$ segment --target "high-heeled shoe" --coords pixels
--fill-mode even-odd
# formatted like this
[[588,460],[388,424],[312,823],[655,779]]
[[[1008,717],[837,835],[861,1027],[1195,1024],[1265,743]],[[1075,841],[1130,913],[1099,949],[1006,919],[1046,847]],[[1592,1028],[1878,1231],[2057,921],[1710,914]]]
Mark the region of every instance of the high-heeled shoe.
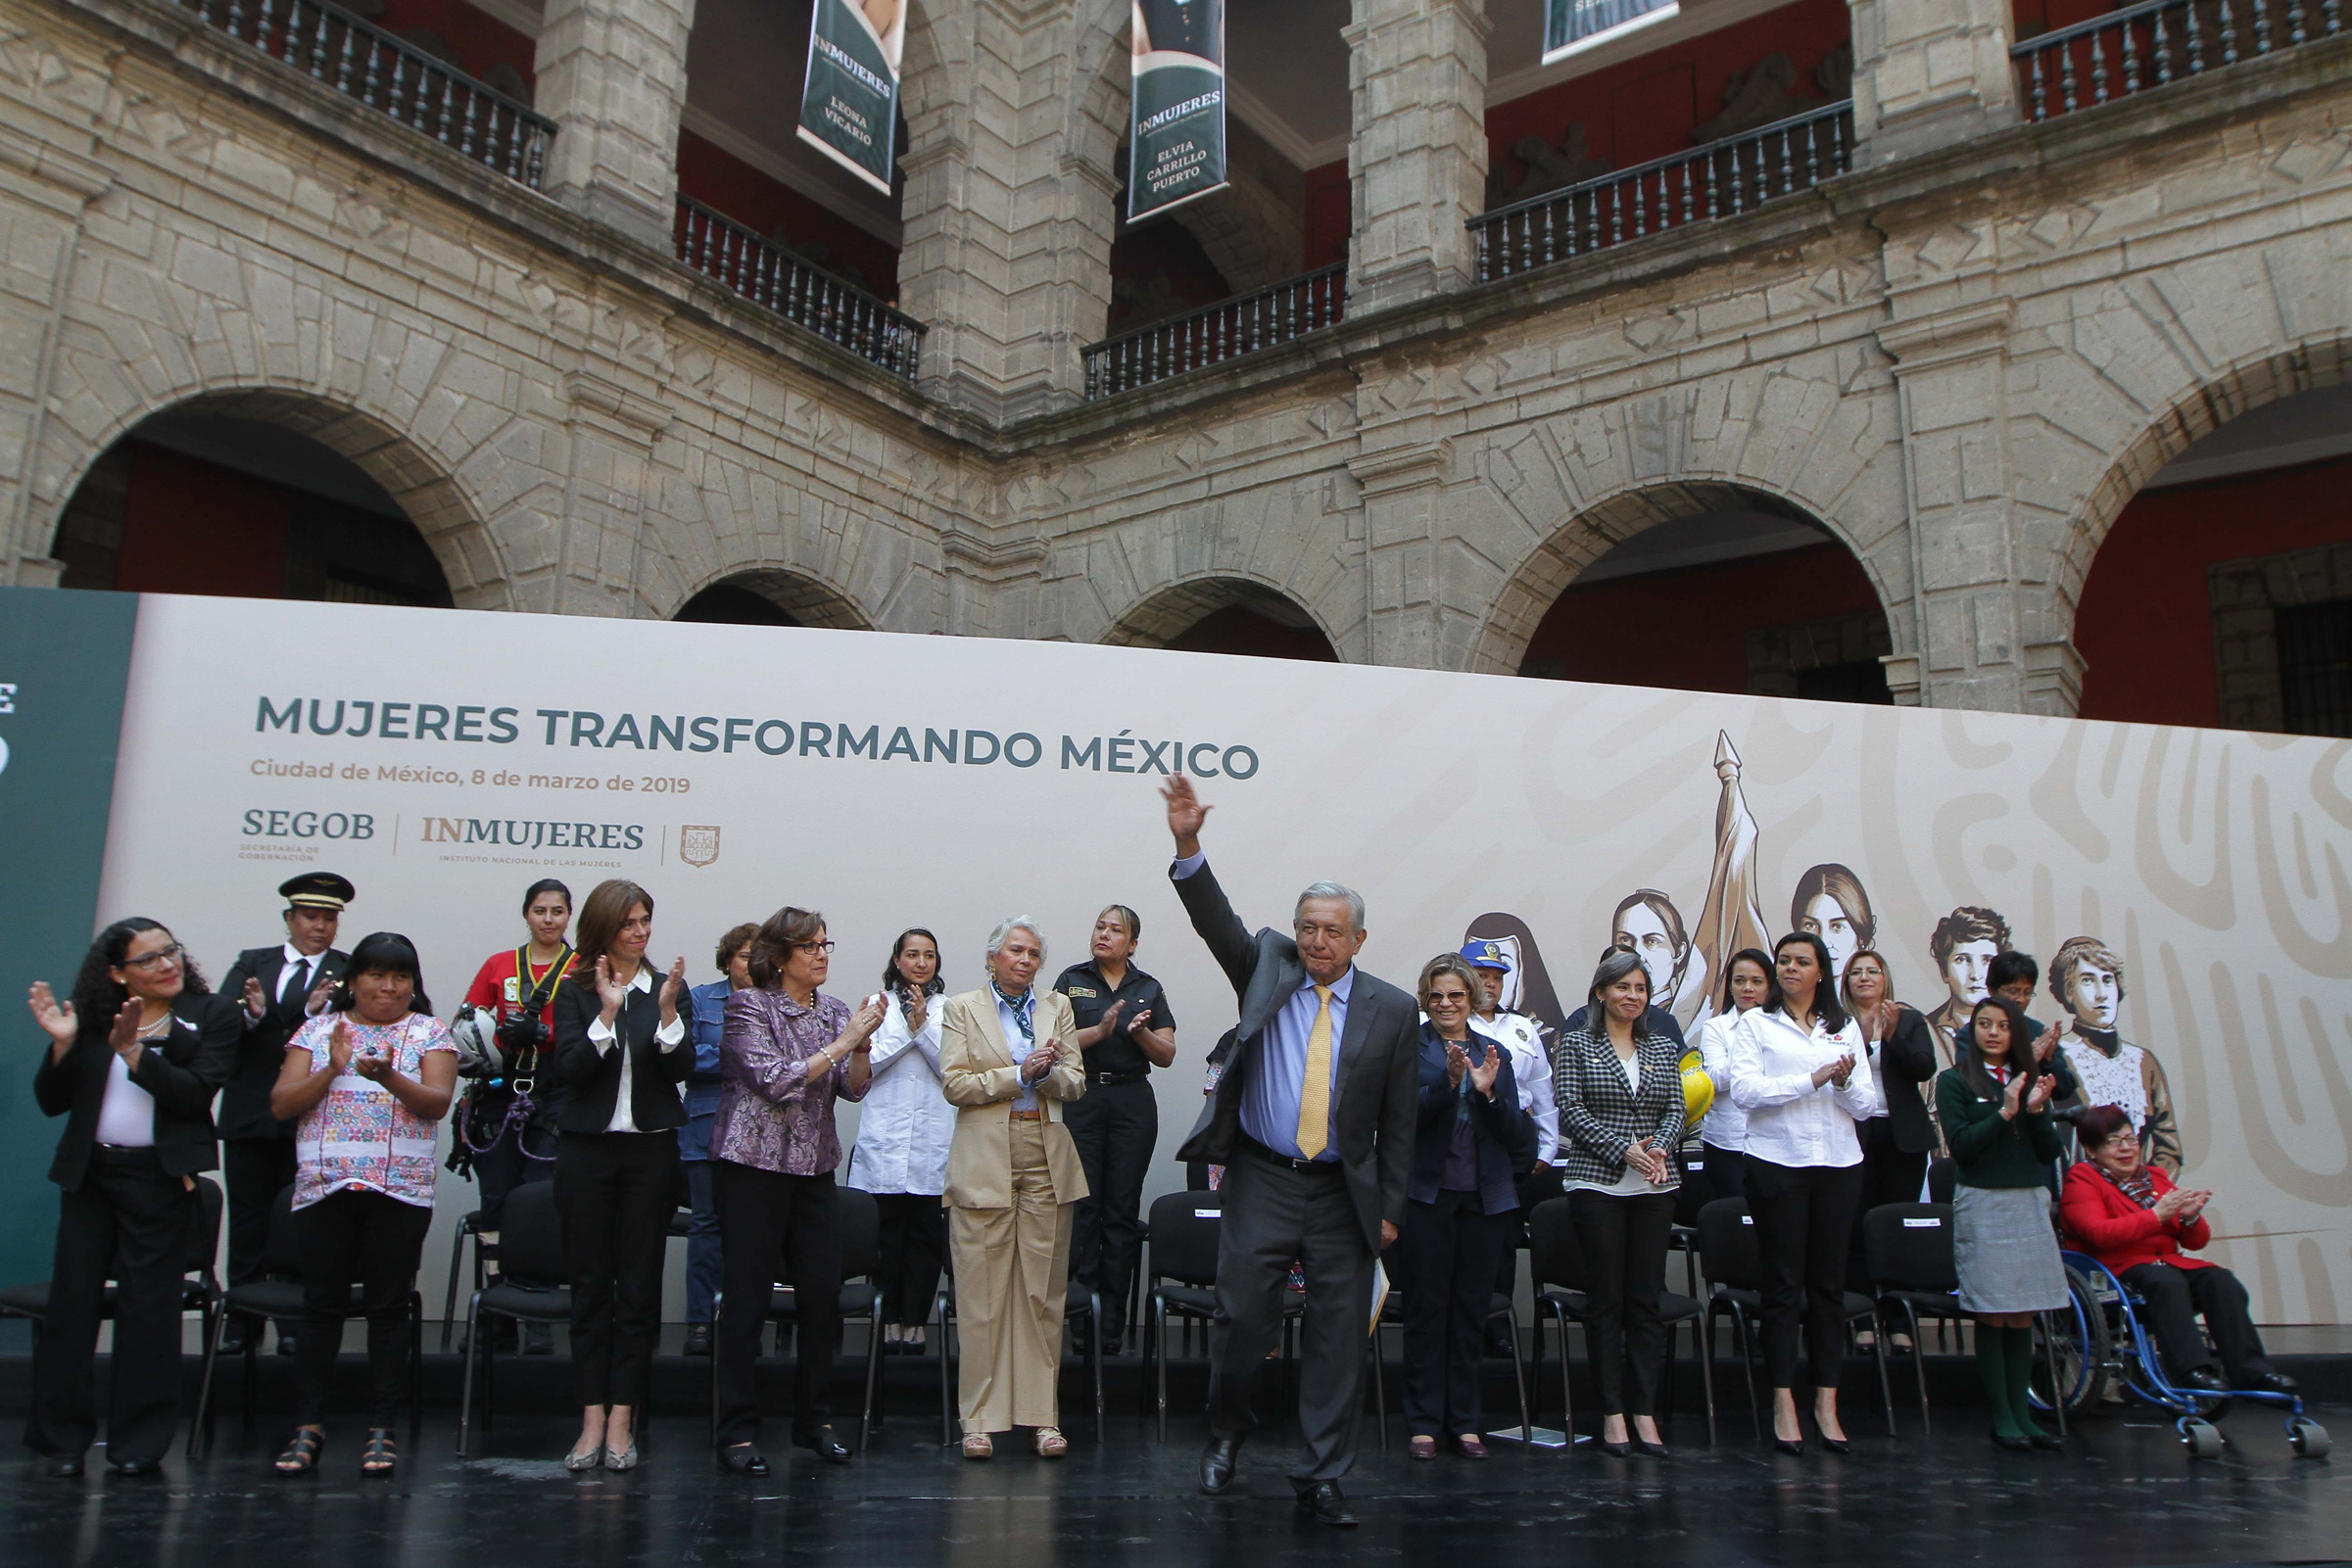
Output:
[[1805,1444],[1801,1435],[1795,1439],[1780,1438],[1776,1434],[1773,1439],[1776,1448],[1783,1453],[1793,1455],[1801,1455],[1805,1450]]
[[1671,1451],[1663,1442],[1642,1439],[1637,1437],[1634,1441],[1634,1446],[1637,1450],[1646,1455],[1657,1458],[1667,1458]]
[[1821,1445],[1825,1450],[1833,1454],[1843,1456],[1849,1451],[1849,1441],[1845,1438],[1832,1438],[1824,1434],[1820,1439]]

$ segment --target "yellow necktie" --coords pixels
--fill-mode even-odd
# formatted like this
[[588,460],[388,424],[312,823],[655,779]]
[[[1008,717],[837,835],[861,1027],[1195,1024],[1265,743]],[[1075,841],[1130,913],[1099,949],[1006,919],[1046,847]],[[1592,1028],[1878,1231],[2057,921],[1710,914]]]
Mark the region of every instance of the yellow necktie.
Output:
[[1332,1039],[1330,1007],[1332,988],[1319,985],[1314,987],[1320,1004],[1308,1040],[1296,1141],[1303,1159],[1314,1160],[1323,1152],[1328,1142],[1328,1119]]

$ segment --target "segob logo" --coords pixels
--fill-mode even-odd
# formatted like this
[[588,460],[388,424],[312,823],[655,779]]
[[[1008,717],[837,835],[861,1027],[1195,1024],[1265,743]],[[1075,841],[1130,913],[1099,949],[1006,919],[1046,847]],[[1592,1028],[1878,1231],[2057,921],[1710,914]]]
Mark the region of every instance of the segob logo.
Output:
[[719,855],[721,829],[716,826],[681,825],[679,850],[681,860],[691,867],[703,868],[715,863]]

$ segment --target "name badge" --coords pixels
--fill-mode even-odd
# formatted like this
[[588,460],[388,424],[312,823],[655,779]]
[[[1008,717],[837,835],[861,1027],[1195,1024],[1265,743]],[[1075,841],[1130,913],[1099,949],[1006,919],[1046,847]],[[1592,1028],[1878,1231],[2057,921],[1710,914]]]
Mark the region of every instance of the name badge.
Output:
[[1752,1226],[1753,1222],[1752,1216],[1748,1214],[1741,1215],[1741,1224]]
[[1073,998],[1094,999],[1098,998],[1098,992],[1091,988],[1074,986],[1065,993]]
[[1195,1218],[1204,1218],[1217,1219],[1221,1217],[1221,1211],[1212,1209],[1207,1210],[1195,1209],[1194,1213]]
[[1902,1222],[1903,1228],[1942,1228],[1941,1218],[1930,1216],[1928,1217],[1903,1217]]
[[504,996],[505,1001],[509,1003],[519,1002],[521,996],[519,976],[511,975],[504,980]]

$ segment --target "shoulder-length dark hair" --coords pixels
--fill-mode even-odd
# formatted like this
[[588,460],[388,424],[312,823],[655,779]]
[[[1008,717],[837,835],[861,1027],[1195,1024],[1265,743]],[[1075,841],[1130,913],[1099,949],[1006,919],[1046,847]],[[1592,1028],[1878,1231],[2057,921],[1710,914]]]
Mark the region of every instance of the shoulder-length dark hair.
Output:
[[[921,927],[910,927],[900,933],[893,943],[882,979],[885,989],[897,995],[903,1003],[909,999],[913,988],[898,969],[898,960],[902,956],[909,938],[920,935],[932,942],[936,953],[939,947],[938,940],[931,930]],[[922,990],[925,996],[941,994],[944,990],[943,958]]]
[[[605,957],[612,941],[626,921],[632,908],[642,903],[649,919],[655,907],[651,895],[636,882],[618,878],[600,882],[581,904],[577,916],[575,949],[578,972],[594,977],[598,961]],[[614,976],[625,984],[635,979],[633,974]],[[640,968],[647,967],[647,961],[641,955]]]
[[1776,967],[1771,956],[1758,949],[1745,948],[1734,953],[1726,963],[1724,970],[1720,1011],[1725,1014],[1736,1013],[1736,1007],[1731,988],[1732,974],[1738,964],[1744,961],[1754,963],[1766,976],[1768,1000],[1777,991]]
[[[113,978],[113,970],[122,967],[130,944],[141,934],[150,931],[171,932],[160,923],[144,917],[129,917],[110,925],[96,936],[79,969],[71,994],[77,1024],[76,1040],[107,1035],[130,995],[126,987]],[[180,954],[184,994],[210,995],[210,987],[189,954]]]
[[1971,1007],[1969,1019],[1970,1043],[1956,1064],[1965,1081],[1977,1093],[1997,1099],[2003,1092],[2002,1086],[1994,1082],[1985,1064],[1983,1052],[1975,1042],[1974,1022],[1986,1008],[1994,1008],[2005,1014],[2010,1032],[2008,1070],[2014,1076],[2020,1073],[2033,1074],[2038,1070],[2023,1010],[2006,997],[1989,996]]
[[1630,974],[1640,974],[1644,985],[1646,1005],[1644,1012],[1633,1021],[1632,1034],[1638,1040],[1647,1038],[1650,1032],[1648,1019],[1650,1010],[1657,1005],[1656,997],[1652,995],[1647,968],[1634,950],[1612,946],[1600,959],[1587,992],[1584,1030],[1604,1039],[1608,1032],[1607,1006],[1602,996],[1606,989]]
[[753,986],[767,991],[781,988],[783,969],[792,947],[817,940],[827,928],[821,913],[786,905],[762,924],[752,942],[746,970]]
[[357,1005],[352,983],[360,974],[371,973],[405,974],[411,979],[413,988],[409,1012],[429,1015],[433,1010],[423,988],[420,959],[412,942],[400,932],[380,931],[368,934],[355,945],[343,978],[332,992],[328,1006],[332,1012],[348,1013]]
[[1820,976],[1813,999],[1814,1009],[1823,1026],[1832,1033],[1843,1029],[1850,1020],[1838,994],[1833,966],[1825,941],[1815,932],[1797,930],[1787,934],[1774,943],[1770,987],[1763,1006],[1765,1010],[1787,1014],[1787,1002],[1777,975],[1777,955],[1792,942],[1810,945],[1816,958]]

